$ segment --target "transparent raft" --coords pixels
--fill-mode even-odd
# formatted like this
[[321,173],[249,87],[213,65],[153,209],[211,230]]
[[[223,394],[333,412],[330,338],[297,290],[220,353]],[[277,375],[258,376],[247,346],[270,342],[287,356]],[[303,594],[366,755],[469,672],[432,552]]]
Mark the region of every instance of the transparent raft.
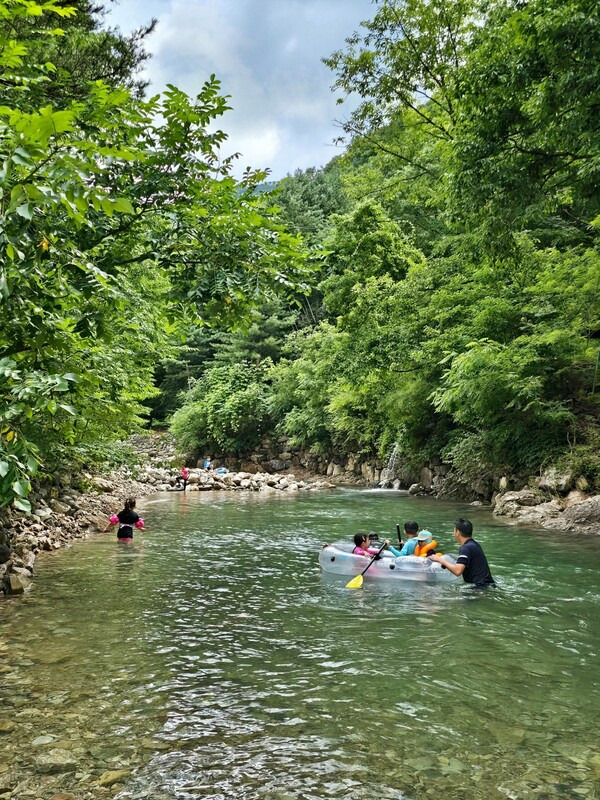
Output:
[[[364,576],[364,580],[375,580],[441,582],[449,582],[459,580],[454,574],[440,564],[424,557],[412,556],[395,557],[390,552],[382,551],[380,559],[373,562]],[[335,544],[323,547],[319,555],[319,563],[324,572],[350,578],[359,574],[363,571],[371,558],[352,554],[353,546],[349,544]],[[444,554],[444,558],[452,563],[456,563],[456,556]]]

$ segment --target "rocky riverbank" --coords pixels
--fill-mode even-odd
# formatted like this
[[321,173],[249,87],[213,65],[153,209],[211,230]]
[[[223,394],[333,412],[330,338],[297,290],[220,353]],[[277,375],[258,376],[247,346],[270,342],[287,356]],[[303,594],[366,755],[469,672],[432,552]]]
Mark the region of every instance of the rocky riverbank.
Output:
[[[52,484],[38,486],[30,496],[33,510],[29,514],[5,508],[0,514],[0,592],[9,595],[21,594],[29,588],[33,577],[36,558],[41,552],[50,552],[67,545],[72,541],[103,530],[107,527],[110,515],[122,509],[125,496],[139,498],[161,491],[181,491],[180,473],[181,461],[169,436],[136,436],[131,440],[136,456],[136,465],[122,468],[104,476],[85,474],[74,476],[63,475]],[[223,491],[294,492],[322,490],[333,486],[328,481],[317,479],[297,479],[294,474],[231,472],[225,474],[191,468],[187,488],[188,492]]]
[[494,516],[505,518],[508,524],[531,525],[559,531],[578,531],[589,534],[600,534],[600,495],[590,492],[585,478],[551,468],[537,476],[531,476],[525,480],[503,476],[494,481],[478,481],[468,484],[459,481],[451,470],[441,473],[433,466],[423,468],[420,481],[411,485],[408,490],[411,494],[431,496],[444,499],[470,500],[473,505],[492,505]]
[[[224,459],[215,463],[230,465],[228,472],[191,468],[187,488],[188,492],[227,491],[288,492],[314,491],[346,483],[371,485],[379,480],[391,488],[406,488],[412,494],[464,501],[469,500],[478,505],[491,503],[494,515],[516,524],[528,524],[555,530],[600,533],[600,496],[590,493],[585,479],[551,469],[542,474],[520,482],[513,478],[501,477],[496,481],[475,481],[469,484],[459,481],[450,466],[438,460],[423,466],[418,475],[404,471],[401,465],[386,469],[381,462],[350,457],[340,463],[325,459],[315,460],[299,450],[291,451],[286,442],[278,440],[276,445],[246,460]],[[161,491],[181,491],[180,472],[182,460],[169,436],[157,434],[134,436],[130,442],[134,454],[132,465],[102,476],[88,474],[62,475],[51,484],[38,486],[31,495],[32,511],[28,514],[5,508],[0,514],[0,594],[19,594],[30,587],[37,554],[59,549],[74,540],[105,529],[110,515],[120,509],[126,496],[142,497]]]
[[573,489],[563,496],[546,494],[538,489],[527,486],[521,490],[503,493],[495,498],[494,515],[505,518],[515,524],[529,524],[553,530],[566,531],[578,531],[590,534],[600,534],[600,495],[589,495],[577,489]]

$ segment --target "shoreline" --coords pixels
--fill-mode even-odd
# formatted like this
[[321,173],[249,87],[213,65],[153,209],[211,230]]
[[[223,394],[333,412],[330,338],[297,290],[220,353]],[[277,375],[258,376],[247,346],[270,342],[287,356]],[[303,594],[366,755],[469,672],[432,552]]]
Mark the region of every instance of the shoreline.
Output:
[[[32,512],[26,513],[4,508],[0,515],[0,596],[20,595],[31,587],[37,554],[57,550],[89,535],[103,531],[109,523],[109,516],[119,511],[126,497],[144,498],[160,492],[182,491],[180,475],[181,460],[168,436],[154,435],[137,437],[134,443],[137,462],[104,475],[84,474],[75,481],[65,474],[57,484],[38,487],[32,494]],[[477,500],[470,505],[489,508],[494,516],[508,525],[525,525],[568,533],[573,531],[586,535],[600,534],[600,495],[590,495],[578,489],[564,490],[563,496],[542,484],[532,488],[528,485],[517,491],[504,491],[496,494],[490,504]],[[221,474],[216,470],[190,468],[186,491],[256,491],[265,493],[315,491],[347,485],[359,488],[370,488],[367,480],[343,473],[329,478],[301,467],[302,478],[297,478],[292,469],[279,473],[238,471]],[[469,502],[468,498],[450,497],[444,491],[436,492],[417,484],[406,489],[410,495],[436,499]],[[381,488],[382,492],[395,490]]]
[[[31,588],[36,558],[42,552],[52,552],[95,533],[101,532],[109,525],[110,516],[122,509],[125,497],[144,498],[163,491],[183,491],[178,485],[180,465],[175,466],[174,449],[167,445],[141,464],[121,468],[103,476],[83,475],[74,486],[68,476],[63,476],[60,486],[40,486],[31,494],[32,512],[28,513],[5,508],[0,513],[0,597],[19,595]],[[186,491],[234,491],[287,492],[318,491],[335,486],[316,475],[300,480],[291,472],[284,474],[232,472],[223,475],[199,469],[191,469]]]

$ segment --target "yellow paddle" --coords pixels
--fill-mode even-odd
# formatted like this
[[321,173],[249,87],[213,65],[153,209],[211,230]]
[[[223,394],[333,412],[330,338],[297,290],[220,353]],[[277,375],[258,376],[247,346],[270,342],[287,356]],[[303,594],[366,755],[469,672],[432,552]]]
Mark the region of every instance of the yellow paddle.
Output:
[[377,553],[373,556],[363,571],[352,579],[346,584],[345,588],[358,589],[363,586],[363,576],[369,568],[378,557],[382,551],[386,546],[385,541],[384,543]]

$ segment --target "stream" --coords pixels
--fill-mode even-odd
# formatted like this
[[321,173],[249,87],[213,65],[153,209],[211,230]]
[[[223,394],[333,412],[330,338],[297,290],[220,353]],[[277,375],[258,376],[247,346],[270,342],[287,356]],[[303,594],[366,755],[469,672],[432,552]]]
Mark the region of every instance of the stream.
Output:
[[[600,546],[594,537],[512,527],[495,520],[489,510],[386,491],[340,489],[322,493],[176,493],[155,495],[138,504],[148,527],[132,544],[117,544],[113,533],[99,534],[56,553],[38,558],[33,589],[23,597],[0,602],[0,798],[47,800],[62,792],[74,800],[103,797],[137,800],[420,800],[425,797],[456,800],[600,797],[600,705],[598,654],[600,643]],[[358,530],[374,530],[395,540],[395,524],[412,518],[433,531],[444,552],[458,552],[451,531],[457,516],[470,517],[499,587],[476,593],[462,584],[365,583],[362,590],[345,590],[345,580],[320,574],[317,555],[322,543],[349,539]]]

